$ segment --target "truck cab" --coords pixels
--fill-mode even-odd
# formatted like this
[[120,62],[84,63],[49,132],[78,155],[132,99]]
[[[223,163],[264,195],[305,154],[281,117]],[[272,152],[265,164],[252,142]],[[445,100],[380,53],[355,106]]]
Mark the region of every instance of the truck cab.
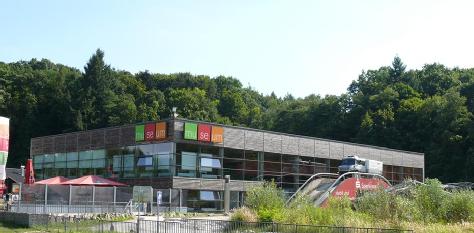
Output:
[[354,156],[350,155],[343,158],[339,167],[338,166],[338,170],[340,174],[348,172],[367,172],[366,165],[366,160],[358,157],[359,156]]

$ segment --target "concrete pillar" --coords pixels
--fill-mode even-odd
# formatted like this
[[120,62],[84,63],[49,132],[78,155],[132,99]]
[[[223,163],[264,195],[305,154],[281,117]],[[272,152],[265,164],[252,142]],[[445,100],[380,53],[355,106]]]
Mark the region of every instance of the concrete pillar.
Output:
[[225,181],[224,186],[224,211],[225,213],[229,213],[230,209],[230,189],[229,185],[230,181],[230,175],[225,175],[224,180]]

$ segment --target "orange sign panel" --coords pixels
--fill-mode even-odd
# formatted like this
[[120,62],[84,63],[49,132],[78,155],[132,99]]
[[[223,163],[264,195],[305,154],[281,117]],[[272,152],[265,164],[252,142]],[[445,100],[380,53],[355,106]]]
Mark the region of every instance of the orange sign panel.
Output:
[[167,122],[159,122],[157,123],[156,124],[156,139],[160,140],[161,139],[166,139],[167,135],[166,128],[167,130],[166,123]]
[[216,143],[223,143],[223,131],[224,131],[222,127],[212,126],[211,141],[211,142]]

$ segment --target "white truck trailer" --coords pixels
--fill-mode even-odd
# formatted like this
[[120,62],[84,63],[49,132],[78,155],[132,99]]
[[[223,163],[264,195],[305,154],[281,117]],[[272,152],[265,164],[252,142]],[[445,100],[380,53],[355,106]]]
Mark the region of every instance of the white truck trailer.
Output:
[[366,159],[355,156],[350,155],[345,157],[341,160],[341,165],[338,167],[339,173],[354,172],[359,172],[377,174],[382,175],[383,171],[383,162],[375,160]]

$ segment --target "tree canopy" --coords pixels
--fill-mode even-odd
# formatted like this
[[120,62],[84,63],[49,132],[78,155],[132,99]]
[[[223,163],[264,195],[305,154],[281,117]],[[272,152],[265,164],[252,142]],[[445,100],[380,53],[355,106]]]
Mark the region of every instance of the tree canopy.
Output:
[[177,107],[179,116],[185,118],[223,123],[373,145],[425,153],[426,176],[447,181],[465,181],[474,180],[474,69],[448,68],[440,64],[428,64],[419,70],[406,70],[406,66],[399,57],[395,57],[391,65],[374,70],[365,71],[349,85],[347,92],[337,96],[333,95],[321,96],[313,94],[299,99],[292,96],[278,97],[274,94],[264,95],[249,87],[245,87],[236,78],[220,76],[212,78],[205,75],[193,75],[189,73],[162,74],[145,71],[135,74],[113,68],[105,62],[104,51],[97,50],[85,66],[83,72],[75,68],[53,63],[45,59],[4,63],[0,62],[0,115],[11,118],[11,126],[9,166],[17,166],[28,158],[30,141],[32,137],[167,118],[171,115],[171,107]]

